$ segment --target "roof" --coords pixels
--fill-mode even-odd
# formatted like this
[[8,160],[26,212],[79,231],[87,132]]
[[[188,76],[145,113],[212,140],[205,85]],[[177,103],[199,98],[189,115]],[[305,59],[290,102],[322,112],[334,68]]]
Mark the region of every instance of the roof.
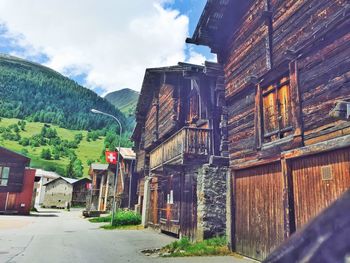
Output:
[[46,185],[51,184],[51,183],[60,179],[62,179],[68,183],[71,184],[73,184],[79,180],[77,179],[70,178],[59,176],[61,177],[55,178],[55,179],[44,184],[42,185]]
[[201,16],[192,37],[187,39],[186,42],[189,43],[208,46],[216,53],[220,48],[220,47],[226,43],[228,37],[237,27],[247,9],[255,1],[253,0],[208,0],[205,6]]
[[187,63],[179,62],[177,65],[165,67],[151,68],[146,69],[139,98],[135,112],[137,125],[136,124],[133,134],[131,138],[135,141],[137,141],[141,130],[143,126],[138,124],[144,122],[145,115],[148,109],[151,104],[155,94],[159,93],[159,89],[161,82],[161,77],[166,73],[174,73],[181,74],[182,77],[188,72],[203,72],[205,68],[204,66]]
[[92,163],[90,167],[90,169],[95,170],[108,170],[109,166],[109,164],[93,163]]
[[22,159],[27,162],[28,165],[31,159],[26,156],[13,151],[6,148],[0,146],[0,152],[3,152],[11,156]]
[[36,169],[36,175],[34,176],[38,177],[42,177],[54,179],[60,177],[60,175],[55,172],[42,170],[43,169]]
[[76,182],[72,183],[75,184],[79,183],[83,181],[86,181],[91,182],[91,179],[85,177],[80,179],[79,178]]
[[130,148],[120,147],[120,153],[123,159],[131,160],[135,160],[136,159],[136,155],[134,151]]

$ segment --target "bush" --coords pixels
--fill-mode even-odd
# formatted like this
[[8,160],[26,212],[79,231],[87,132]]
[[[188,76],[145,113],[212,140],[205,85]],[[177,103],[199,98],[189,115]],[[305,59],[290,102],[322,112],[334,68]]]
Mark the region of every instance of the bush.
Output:
[[40,157],[46,160],[51,160],[52,157],[50,149],[43,149],[40,156],[42,156]]
[[217,237],[205,240],[200,242],[196,242],[192,243],[189,239],[185,237],[166,246],[161,250],[164,254],[163,256],[171,257],[192,256],[198,256],[221,255],[226,255],[231,254],[227,247],[227,242],[226,237]]
[[[114,226],[134,225],[138,225],[141,224],[141,215],[133,211],[127,210],[120,210],[116,213],[116,217],[114,221]],[[95,223],[99,223],[110,222],[111,220],[111,215],[108,215],[108,216],[89,219],[89,221]]]

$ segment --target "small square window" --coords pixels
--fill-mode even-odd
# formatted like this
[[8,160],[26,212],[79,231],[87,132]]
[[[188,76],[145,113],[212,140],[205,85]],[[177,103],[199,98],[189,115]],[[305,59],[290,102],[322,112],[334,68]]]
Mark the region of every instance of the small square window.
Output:
[[9,167],[0,167],[0,186],[7,186],[8,184],[10,169]]

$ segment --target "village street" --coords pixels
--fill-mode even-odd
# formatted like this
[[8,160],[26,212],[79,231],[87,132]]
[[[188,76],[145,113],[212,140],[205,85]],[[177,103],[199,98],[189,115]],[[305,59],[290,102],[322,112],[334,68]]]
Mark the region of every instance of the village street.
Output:
[[42,211],[31,216],[0,216],[0,262],[26,262],[30,263],[43,262],[48,262],[52,263],[59,262],[134,262],[160,262],[164,263],[173,262],[199,262],[203,263],[208,262],[218,262],[222,263],[229,262],[251,262],[244,259],[232,257],[186,258],[176,258],[166,259],[162,258],[148,257],[142,254],[140,250],[151,248],[159,248],[175,240],[168,236],[150,230],[120,231],[112,231],[99,229],[99,224],[93,224],[82,218],[80,210],[74,210],[70,212],[53,210],[40,210]]

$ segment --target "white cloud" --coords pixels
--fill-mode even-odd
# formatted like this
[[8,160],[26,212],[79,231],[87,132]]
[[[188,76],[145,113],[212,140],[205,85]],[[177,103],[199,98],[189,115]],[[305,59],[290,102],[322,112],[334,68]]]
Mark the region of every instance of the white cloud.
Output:
[[[86,85],[91,88],[100,87],[108,91],[112,91],[126,87],[139,90],[141,86],[145,68],[175,64],[186,59],[185,48],[186,50],[185,39],[188,34],[188,16],[180,15],[178,11],[163,7],[163,4],[172,2],[172,0],[149,0],[135,1],[113,0],[15,0],[0,0],[0,23],[4,23],[8,31],[8,37],[16,40],[18,45],[24,48],[26,52],[17,54],[27,58],[36,54],[45,54],[48,58],[47,66],[65,74],[86,74]],[[205,59],[203,55],[190,50],[190,62],[200,63]]]

